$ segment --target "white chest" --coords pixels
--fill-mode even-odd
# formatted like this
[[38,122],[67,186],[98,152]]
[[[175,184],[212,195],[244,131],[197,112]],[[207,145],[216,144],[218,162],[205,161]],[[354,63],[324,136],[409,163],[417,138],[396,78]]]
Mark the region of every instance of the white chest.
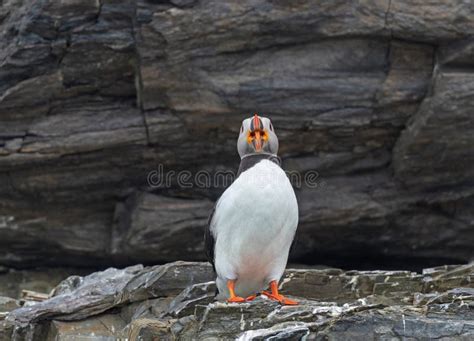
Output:
[[244,272],[251,273],[272,271],[272,267],[284,268],[287,256],[298,222],[298,208],[296,198],[292,187],[286,175],[282,169],[271,161],[264,160],[242,173],[239,177],[223,194],[217,206],[212,227],[216,242],[216,266],[218,273],[222,272],[229,276],[235,276]]

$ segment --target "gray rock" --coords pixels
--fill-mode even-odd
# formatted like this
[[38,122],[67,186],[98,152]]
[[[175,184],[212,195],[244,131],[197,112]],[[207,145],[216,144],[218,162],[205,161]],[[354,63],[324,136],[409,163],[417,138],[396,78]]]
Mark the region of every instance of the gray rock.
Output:
[[56,318],[62,320],[79,320],[89,316],[97,315],[119,305],[141,301],[147,299],[177,295],[190,284],[210,279],[212,270],[210,264],[177,262],[145,269],[140,265],[129,267],[122,270],[112,268],[86,276],[82,278],[75,276],[60,283],[52,298],[48,300],[29,307],[23,307],[10,313],[8,319],[17,325],[25,327],[34,322]]
[[74,274],[79,274],[84,275],[93,271],[93,269],[55,268],[53,269],[16,270],[6,268],[4,273],[0,273],[0,296],[4,296],[16,299],[20,299],[22,290],[26,290],[48,294],[65,278]]
[[13,330],[13,326],[9,324],[8,325],[4,320],[0,321],[0,339],[3,340],[10,340],[12,336]]
[[358,340],[377,339],[400,339],[404,338],[416,340],[444,338],[466,340],[473,337],[474,330],[474,326],[471,321],[467,320],[458,321],[449,314],[442,314],[426,317],[421,315],[415,310],[408,309],[404,310],[400,310],[396,308],[385,308],[387,309],[373,311],[369,310],[353,316],[344,316],[333,324],[323,329],[310,334],[308,337],[323,340],[327,339],[331,340],[344,339]]
[[472,309],[474,305],[473,264],[426,269],[423,275],[407,271],[355,271],[302,269],[288,270],[281,284],[281,292],[299,301],[299,306],[283,306],[260,295],[254,301],[238,304],[212,301],[212,282],[208,282],[213,276],[210,264],[178,262],[155,267],[134,266],[122,270],[110,269],[83,277],[70,278],[60,285],[52,298],[29,307],[23,307],[10,312],[6,321],[0,325],[0,332],[16,340],[32,338],[52,339],[94,337],[98,340],[113,338],[147,339],[155,337],[162,339],[211,339],[234,338],[257,340],[269,338],[280,339],[298,339],[303,336],[319,339],[363,339],[364,335],[374,338],[411,338],[416,340],[426,338],[472,338],[474,334]]
[[121,319],[119,315],[105,315],[89,318],[87,320],[70,322],[56,321],[51,322],[46,340],[77,340],[84,339],[98,341],[105,341],[117,339],[119,337],[125,337],[125,333],[122,334],[122,330],[126,327],[126,323]]
[[169,308],[166,313],[173,316],[180,317],[190,315],[194,313],[194,309],[197,304],[204,304],[211,303],[214,299],[216,292],[216,286],[214,281],[209,282],[200,283],[189,286],[173,299],[173,301],[169,304]]
[[0,296],[0,312],[4,313],[7,312],[8,312],[20,307],[19,301],[18,301],[15,299],[8,297],[4,297]]
[[72,287],[66,291],[63,287],[58,295],[54,296],[50,299],[31,306],[21,308],[10,313],[7,319],[24,328],[31,324],[40,320],[50,319],[58,315],[63,315],[64,320],[78,320],[85,317],[99,314],[121,303],[122,301],[120,294],[129,280],[144,268],[141,266],[135,266],[121,270],[111,268],[99,273],[94,273],[85,277],[78,283],[76,287]]
[[138,301],[124,306],[120,308],[120,316],[126,321],[130,323],[138,319],[146,319],[160,317],[158,318],[163,318],[169,313],[171,303],[174,299],[173,295],[168,297],[161,297],[154,299],[149,299],[142,301]]
[[155,319],[137,319],[131,323],[129,332],[127,337],[131,340],[153,340],[153,339],[170,341],[173,340],[170,330],[171,324],[167,321],[162,321]]
[[445,3],[436,3],[426,2],[422,0],[414,0],[412,1],[395,1],[391,2],[387,15],[387,24],[392,33],[396,37],[406,37],[412,40],[419,40],[436,42],[441,41],[458,39],[471,36],[474,32],[474,22],[471,20],[474,10],[470,4],[462,0],[457,0]]
[[394,168],[396,176],[407,185],[431,189],[435,189],[439,186],[460,185],[469,183],[474,178],[474,155],[467,146],[472,146],[474,142],[474,137],[471,132],[474,128],[474,121],[471,114],[474,103],[474,74],[444,71],[440,71],[436,75],[431,96],[424,101],[419,111],[402,134],[395,147],[394,154]]
[[466,40],[457,41],[446,44],[440,47],[440,63],[450,66],[467,67],[473,63],[474,57],[474,40],[470,39],[464,39]]
[[200,200],[178,199],[144,193],[139,193],[129,198],[125,203],[117,205],[115,216],[116,224],[113,231],[113,248],[112,253],[118,255],[125,255],[132,259],[152,262],[155,258],[158,251],[162,258],[170,260],[182,258],[187,260],[198,259],[202,258],[203,242],[203,227],[207,222],[209,214],[213,206],[213,202],[206,200]]

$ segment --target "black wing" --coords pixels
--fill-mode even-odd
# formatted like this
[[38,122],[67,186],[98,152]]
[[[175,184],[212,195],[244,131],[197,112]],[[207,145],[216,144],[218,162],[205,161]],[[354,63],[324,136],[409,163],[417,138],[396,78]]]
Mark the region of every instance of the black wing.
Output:
[[297,232],[296,231],[292,241],[289,252],[289,255],[293,254],[295,251],[297,246],[298,238]]
[[204,238],[205,250],[207,258],[207,259],[212,265],[214,272],[216,271],[215,268],[214,256],[215,242],[214,236],[212,234],[211,229],[211,225],[214,214],[216,209],[217,203],[216,203],[213,208],[209,216],[208,223],[205,228]]

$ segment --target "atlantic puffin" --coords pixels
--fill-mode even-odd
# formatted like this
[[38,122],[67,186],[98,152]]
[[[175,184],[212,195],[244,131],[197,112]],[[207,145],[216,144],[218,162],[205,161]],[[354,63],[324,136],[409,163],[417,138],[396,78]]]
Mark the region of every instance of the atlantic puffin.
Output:
[[[278,292],[278,283],[285,270],[291,245],[294,239],[298,223],[298,204],[292,185],[280,165],[280,159],[277,155],[279,146],[277,137],[270,119],[256,115],[243,121],[237,143],[237,147],[241,160],[236,178],[217,201],[210,215],[204,238],[207,257],[216,272],[217,299],[236,303],[251,300],[260,293],[285,305],[297,305],[296,301],[287,298]],[[261,291],[269,287],[271,291]]]

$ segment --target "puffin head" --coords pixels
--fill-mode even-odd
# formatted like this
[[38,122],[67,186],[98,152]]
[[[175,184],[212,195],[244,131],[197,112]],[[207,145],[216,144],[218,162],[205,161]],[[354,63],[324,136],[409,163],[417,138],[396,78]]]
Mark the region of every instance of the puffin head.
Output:
[[263,153],[276,155],[278,151],[278,139],[275,133],[270,119],[255,114],[253,117],[245,119],[242,123],[237,144],[238,151],[241,158],[250,154]]

